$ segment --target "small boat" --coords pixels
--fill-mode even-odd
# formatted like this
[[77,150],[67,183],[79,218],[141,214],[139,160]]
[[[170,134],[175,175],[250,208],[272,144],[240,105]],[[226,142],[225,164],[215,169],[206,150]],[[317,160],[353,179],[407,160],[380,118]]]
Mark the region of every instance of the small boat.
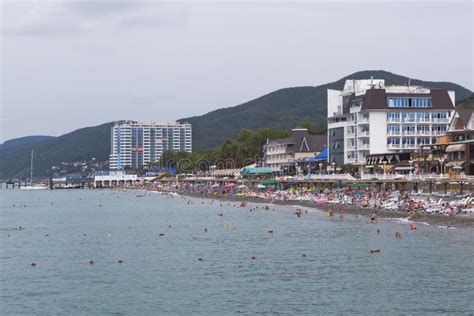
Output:
[[46,190],[48,189],[48,185],[46,184],[33,184],[33,149],[31,152],[30,172],[30,185],[24,186],[25,187],[20,187],[20,189],[25,190]]
[[48,189],[48,185],[44,184],[34,184],[36,185],[31,185],[20,187],[20,189],[25,190],[46,190]]

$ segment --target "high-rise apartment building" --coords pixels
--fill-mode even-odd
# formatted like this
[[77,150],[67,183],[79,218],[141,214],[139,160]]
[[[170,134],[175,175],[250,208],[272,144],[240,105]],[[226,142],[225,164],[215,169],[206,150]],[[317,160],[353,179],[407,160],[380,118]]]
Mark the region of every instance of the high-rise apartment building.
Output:
[[435,144],[437,136],[445,134],[454,115],[455,96],[453,91],[442,90],[409,85],[399,86],[385,86],[384,80],[368,79],[370,80],[346,80],[343,90],[327,90],[328,128],[328,141],[329,161],[339,164],[351,164],[360,165],[365,164],[367,155],[380,154],[393,154],[407,152],[412,152],[419,149],[422,144]]
[[145,123],[140,123],[133,121],[116,121],[112,127],[111,140],[110,169],[115,170],[120,170],[126,167],[135,168],[139,168],[144,166],[151,162],[159,161],[164,152],[170,150],[175,151],[192,152],[192,132],[191,125],[186,123],[173,123],[167,124]]

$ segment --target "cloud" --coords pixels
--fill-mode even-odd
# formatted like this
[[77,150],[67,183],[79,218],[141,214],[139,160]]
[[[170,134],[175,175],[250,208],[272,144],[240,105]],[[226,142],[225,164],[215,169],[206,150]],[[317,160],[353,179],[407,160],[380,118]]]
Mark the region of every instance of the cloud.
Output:
[[99,33],[104,30],[123,31],[131,30],[135,28],[146,29],[169,28],[181,27],[187,23],[187,11],[182,4],[168,4],[157,2],[111,1],[113,0],[41,2],[29,2],[7,3],[2,9],[2,34],[13,36],[28,36],[35,37],[44,36],[48,37],[92,32]]

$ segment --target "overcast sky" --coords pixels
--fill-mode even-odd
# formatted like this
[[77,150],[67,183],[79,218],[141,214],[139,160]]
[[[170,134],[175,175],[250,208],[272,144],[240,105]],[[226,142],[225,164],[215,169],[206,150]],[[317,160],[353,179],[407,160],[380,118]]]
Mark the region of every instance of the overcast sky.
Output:
[[9,1],[1,0],[1,83],[0,141],[27,135],[59,135],[80,128],[120,119],[133,119],[143,121],[168,122],[184,117],[203,114],[214,109],[236,105],[283,87],[324,84],[360,70],[382,69],[419,79],[455,82],[473,90],[473,2],[388,2],[384,3],[348,1],[335,3],[316,2],[248,1],[148,1]]

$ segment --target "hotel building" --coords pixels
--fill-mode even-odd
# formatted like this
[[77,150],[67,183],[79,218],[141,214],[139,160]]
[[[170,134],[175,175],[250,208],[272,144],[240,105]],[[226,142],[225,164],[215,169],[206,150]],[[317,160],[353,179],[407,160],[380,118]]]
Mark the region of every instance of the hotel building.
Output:
[[421,145],[437,143],[437,136],[445,134],[454,115],[455,96],[453,91],[442,90],[409,85],[401,86],[385,86],[384,80],[368,79],[370,80],[346,80],[343,90],[327,90],[328,127],[328,141],[329,161],[338,164],[348,164],[361,165],[366,164],[370,156],[376,154],[398,157],[396,154],[417,151]]
[[115,170],[121,170],[127,167],[132,168],[141,168],[151,162],[159,161],[163,153],[169,150],[173,151],[192,152],[192,132],[191,125],[186,123],[182,124],[177,122],[168,124],[144,123],[140,123],[133,121],[116,121],[112,127],[111,140],[110,169]]
[[296,162],[305,158],[311,158],[323,151],[326,147],[326,143],[327,137],[324,135],[311,135],[306,128],[297,127],[291,131],[289,137],[281,139],[267,140],[267,143],[263,147],[263,153],[264,155],[262,163],[264,167],[270,168],[275,172],[287,170],[288,171],[292,170],[295,166]]

